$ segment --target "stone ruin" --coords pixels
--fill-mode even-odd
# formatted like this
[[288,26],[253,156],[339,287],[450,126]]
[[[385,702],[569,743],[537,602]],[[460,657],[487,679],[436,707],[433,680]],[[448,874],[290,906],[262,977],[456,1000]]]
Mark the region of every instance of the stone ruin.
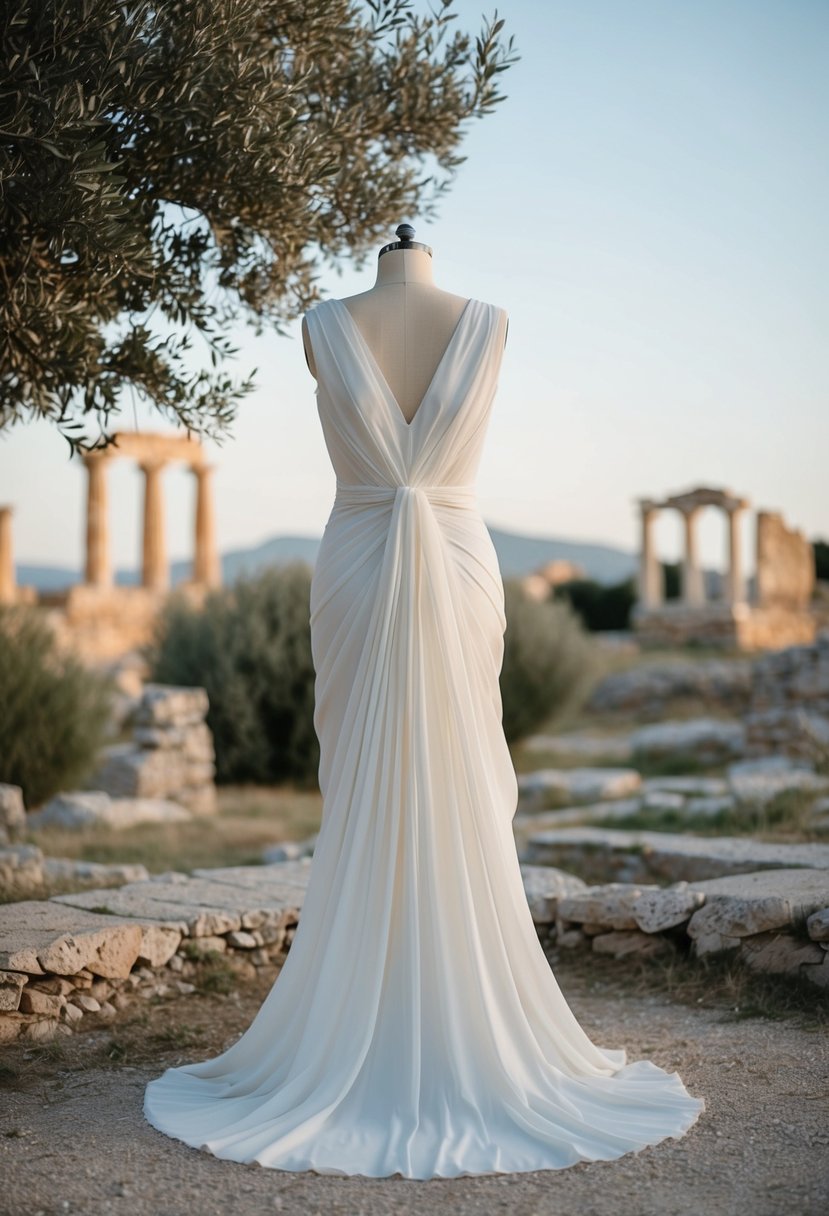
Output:
[[145,685],[141,699],[132,717],[133,737],[131,742],[106,747],[101,766],[88,783],[90,789],[106,791],[112,798],[145,799],[160,799],[176,803],[195,815],[209,815],[216,812],[215,757],[212,734],[205,720],[208,707],[207,692],[201,688],[180,688],[150,683]]
[[[50,620],[61,644],[92,661],[113,659],[148,642],[154,620],[171,586],[166,546],[162,474],[168,463],[184,462],[194,474],[196,494],[192,577],[175,588],[198,604],[208,589],[221,584],[221,567],[217,548],[211,465],[207,464],[202,443],[188,434],[123,431],[113,435],[114,442],[106,448],[85,453],[82,458],[87,474],[84,581],[58,592],[40,593],[33,587],[21,587],[16,584],[12,540],[12,505],[0,505],[0,604],[28,604],[50,609]],[[110,547],[108,469],[119,456],[136,460],[144,478],[141,580],[138,586],[114,585]]]
[[[770,650],[814,641],[817,630],[817,619],[810,606],[816,580],[813,548],[801,531],[787,527],[779,513],[764,511],[756,513],[756,573],[754,593],[749,595],[744,572],[740,528],[743,513],[750,508],[749,500],[724,489],[700,487],[657,501],[646,497],[638,500],[641,517],[641,544],[638,583],[638,600],[632,611],[632,625],[641,642],[662,645],[681,645],[691,641],[746,650]],[[710,505],[726,513],[728,530],[728,565],[722,598],[708,598],[697,546],[697,523],[701,511]],[[679,511],[683,519],[685,548],[682,564],[682,593],[678,600],[665,600],[661,566],[655,548],[653,532],[658,513],[667,509]]]
[[524,591],[531,598],[542,601],[551,598],[556,587],[573,580],[587,578],[587,573],[584,566],[568,559],[561,558],[551,560],[525,577],[521,584]]

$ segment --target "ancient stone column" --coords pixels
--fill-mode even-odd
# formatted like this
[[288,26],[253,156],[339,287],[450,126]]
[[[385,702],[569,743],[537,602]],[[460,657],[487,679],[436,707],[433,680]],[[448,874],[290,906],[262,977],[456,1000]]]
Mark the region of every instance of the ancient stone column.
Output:
[[740,526],[743,508],[736,507],[728,510],[729,532],[729,566],[726,590],[728,602],[733,605],[743,603],[746,597],[745,584],[742,562],[742,548]]
[[201,464],[193,466],[192,470],[196,478],[196,500],[193,581],[213,588],[221,585],[221,570],[216,541],[216,525],[212,475],[215,466]]
[[12,506],[6,505],[0,507],[0,603],[7,604],[15,603],[16,598],[16,586],[12,539]]
[[156,590],[166,590],[169,586],[169,570],[167,565],[163,507],[162,483],[161,478],[166,461],[158,459],[142,461],[139,466],[145,475],[143,530],[143,545],[142,586]]
[[705,591],[702,571],[698,556],[696,530],[696,523],[699,507],[682,508],[685,530],[685,553],[683,562],[682,599],[685,604],[692,606],[698,606],[705,603]]
[[646,608],[656,608],[663,602],[662,569],[656,554],[653,533],[653,526],[656,520],[658,508],[648,500],[640,500],[641,522],[641,544],[638,593],[641,604]]
[[113,585],[110,553],[108,492],[106,474],[110,456],[105,452],[91,452],[82,456],[88,477],[87,486],[86,550],[85,582],[90,585],[104,587]]

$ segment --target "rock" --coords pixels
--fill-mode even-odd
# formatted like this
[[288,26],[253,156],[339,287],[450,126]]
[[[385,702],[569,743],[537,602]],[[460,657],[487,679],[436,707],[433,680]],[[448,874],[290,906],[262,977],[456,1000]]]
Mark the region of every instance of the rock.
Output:
[[266,847],[262,854],[262,859],[265,864],[270,864],[299,859],[312,856],[316,845],[318,833],[300,841],[285,841],[275,845]]
[[700,957],[735,950],[740,946],[742,940],[738,937],[720,934],[714,930],[701,927],[694,941],[694,953]]
[[33,989],[26,988],[21,994],[19,1009],[22,1013],[42,1015],[53,1017],[58,1017],[62,1008],[66,1003],[66,997],[57,995],[52,995]]
[[52,900],[0,904],[0,968],[36,974],[51,972],[60,975],[74,975],[84,970],[111,979],[128,974],[137,957],[141,941],[141,926],[116,922],[107,917],[63,906]]
[[138,958],[139,962],[152,968],[157,968],[165,965],[172,959],[179,947],[182,939],[182,934],[180,930],[159,925],[148,925],[142,927],[142,939]]
[[665,938],[652,936],[634,929],[630,930],[605,932],[593,938],[593,949],[596,953],[605,954],[618,958],[634,955],[641,957],[647,957],[670,950],[670,944]]
[[[29,826],[34,830],[55,827],[71,830],[81,830],[93,825],[103,825],[115,830],[130,828],[142,823],[184,822],[193,819],[190,811],[176,802],[161,798],[137,797],[114,798],[104,791],[76,791],[58,795],[40,811],[29,816]],[[124,874],[128,881],[148,877],[144,866],[134,868],[134,875]],[[103,881],[107,870],[117,872],[118,867],[101,867]],[[89,865],[91,874],[94,863],[74,863]],[[129,867],[119,867],[125,872]]]
[[184,882],[167,882],[155,881],[131,884],[109,891],[99,890],[54,897],[54,901],[90,908],[103,903],[119,917],[133,917],[146,921],[156,920],[195,937],[217,935],[244,929],[260,928],[270,921],[284,921],[299,914],[310,869],[310,859],[265,867],[236,867],[213,870],[198,870]]
[[116,1008],[110,1001],[105,1001],[101,1003],[99,1014],[104,1018],[108,1020],[114,1018],[117,1012]]
[[202,936],[198,937],[189,944],[188,956],[192,958],[202,958],[211,953],[226,953],[228,945],[225,937],[217,935],[211,936]]
[[631,742],[634,753],[646,756],[690,755],[704,762],[714,762],[743,753],[745,746],[745,730],[740,722],[708,718],[662,721],[641,727],[632,733]]
[[18,844],[0,848],[0,894],[19,899],[36,892],[42,887],[44,879],[42,851],[35,846]]
[[796,761],[784,756],[774,756],[731,765],[727,773],[732,793],[737,800],[743,803],[764,805],[781,793],[796,790],[811,792],[820,792],[829,789],[829,777],[818,776],[807,761]]
[[553,736],[541,735],[531,736],[523,741],[523,748],[530,752],[537,751],[551,754],[576,755],[624,762],[630,759],[632,751],[629,736],[625,735],[598,735],[580,731],[573,731]]
[[586,768],[546,769],[518,775],[518,787],[522,802],[528,806],[542,805],[550,795],[570,799],[576,802],[587,802],[624,797],[638,791],[641,784],[641,775],[633,768]]
[[686,882],[681,882],[669,888],[644,891],[635,901],[633,907],[633,917],[639,929],[648,934],[658,933],[683,924],[704,903],[705,895],[699,891],[691,890]]
[[100,1011],[101,1006],[98,1000],[85,992],[78,992],[71,998],[71,1002],[81,1009],[84,1013],[96,1013]]
[[818,944],[801,940],[787,933],[760,933],[742,940],[740,951],[741,960],[754,971],[773,974],[800,975],[802,967],[810,965],[822,965],[824,953]]
[[653,717],[662,715],[673,701],[693,699],[739,711],[748,703],[752,682],[752,660],[712,660],[683,660],[649,663],[605,676],[592,690],[587,705],[588,710],[609,711],[644,711]]
[[728,791],[728,784],[724,779],[699,776],[693,775],[678,775],[646,778],[643,782],[643,788],[644,792],[659,791],[664,791],[682,794],[686,797],[693,797],[714,798],[726,795]]
[[54,976],[52,977],[31,979],[29,982],[32,989],[48,993],[52,995],[65,996],[76,990],[75,977],[71,981],[63,977]]
[[61,1031],[61,1027],[59,1022],[55,1020],[38,1020],[26,1024],[23,1029],[23,1037],[29,1041],[40,1042],[47,1042],[57,1038]]
[[644,793],[641,802],[641,808],[660,811],[682,811],[686,803],[685,797],[681,794],[663,790],[652,790]]
[[73,859],[45,858],[43,864],[44,878],[50,882],[72,881],[76,882],[107,883],[143,881],[149,878],[149,874],[145,866],[138,864],[102,864]]
[[772,930],[803,925],[810,914],[825,907],[829,901],[829,875],[826,871],[795,869],[743,874],[696,884],[692,888],[704,894],[705,904],[693,914],[687,929],[688,935],[695,940],[697,954],[711,953],[709,942],[716,942],[718,937],[728,940],[728,948],[741,939]]
[[131,742],[111,744],[104,749],[98,770],[92,775],[91,784],[111,795],[119,804],[119,827],[131,822],[174,819],[183,815],[206,815],[215,813],[218,805],[215,784],[215,758],[212,734],[204,718],[209,707],[205,689],[146,684],[131,714],[133,737]]
[[25,835],[27,828],[27,820],[23,797],[22,788],[18,786],[0,782],[0,841],[7,840],[13,842],[19,840]]
[[59,794],[53,798],[39,811],[31,813],[28,821],[30,829],[34,830],[45,827],[55,827],[69,829],[84,828],[106,822],[111,800],[108,794],[102,791],[74,791]]
[[735,810],[735,801],[731,796],[726,796],[698,797],[690,798],[687,802],[685,808],[687,815],[703,817],[708,816],[712,817]]
[[829,989],[829,952],[823,951],[823,960],[821,964],[804,966],[801,973],[802,976],[823,989]]
[[72,1025],[77,1025],[83,1018],[83,1011],[76,1003],[67,1002],[62,1009],[62,1015],[66,1023]]
[[17,1040],[25,1024],[24,1018],[17,1013],[0,1013],[0,1046]]
[[0,971],[0,1012],[5,1013],[18,1011],[22,990],[28,979],[27,974],[11,971]]
[[541,867],[522,864],[520,869],[534,924],[552,924],[556,919],[558,902],[563,896],[577,893],[586,889],[586,884],[575,876],[550,867]]
[[545,811],[526,811],[518,812],[513,816],[512,825],[517,838],[527,834],[563,826],[615,819],[622,820],[641,811],[641,799],[636,797],[576,805]]
[[144,749],[180,749],[193,759],[205,761],[213,761],[214,751],[212,733],[203,721],[193,725],[176,727],[145,726],[137,725],[133,732],[133,741]]
[[520,859],[533,864],[548,864],[589,877],[611,876],[628,881],[696,882],[733,874],[752,873],[760,870],[795,867],[829,869],[829,846],[821,844],[781,844],[758,841],[745,837],[706,837],[667,833],[583,827],[541,831],[529,837]]
[[255,937],[250,933],[246,931],[240,930],[228,934],[226,939],[228,944],[235,949],[250,950],[256,948],[258,944]]
[[556,942],[559,947],[566,949],[574,949],[588,944],[589,940],[581,930],[575,929],[558,931]]
[[829,941],[829,906],[813,913],[807,918],[806,925],[809,936],[812,940],[819,942]]
[[154,683],[146,683],[143,689],[141,700],[133,719],[136,726],[146,726],[182,727],[202,723],[209,709],[209,700],[205,689],[196,687],[165,685]]
[[560,899],[558,903],[558,918],[563,921],[590,924],[618,930],[630,930],[638,928],[633,909],[644,891],[640,886],[612,883],[588,888],[581,893]]

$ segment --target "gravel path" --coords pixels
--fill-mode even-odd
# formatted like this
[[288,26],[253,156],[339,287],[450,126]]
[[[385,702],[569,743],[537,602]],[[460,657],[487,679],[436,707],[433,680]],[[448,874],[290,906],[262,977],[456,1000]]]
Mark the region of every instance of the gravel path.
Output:
[[735,1019],[721,1009],[674,1004],[661,994],[626,991],[624,978],[599,988],[566,968],[558,973],[563,989],[586,1029],[603,1047],[628,1046],[631,1059],[647,1056],[668,1069],[678,1069],[692,1093],[706,1097],[707,1109],[687,1135],[611,1162],[581,1164],[567,1170],[430,1181],[350,1178],[291,1173],[221,1161],[166,1137],[145,1123],[141,1110],[145,1083],[169,1064],[210,1056],[248,1024],[269,985],[251,985],[229,996],[193,996],[141,1009],[127,1026],[90,1031],[62,1041],[57,1050],[16,1047],[0,1055],[0,1212],[3,1216],[77,1214],[88,1216],[254,1216],[271,1213],[336,1216],[470,1216],[474,1214],[522,1216],[821,1216],[829,1210],[829,1061],[825,1031],[800,1026],[794,1020]]

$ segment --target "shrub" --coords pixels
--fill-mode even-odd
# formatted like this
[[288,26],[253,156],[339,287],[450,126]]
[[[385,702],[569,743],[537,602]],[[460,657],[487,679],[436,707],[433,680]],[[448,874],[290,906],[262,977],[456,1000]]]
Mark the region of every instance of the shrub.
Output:
[[22,786],[25,803],[31,810],[62,790],[76,786],[95,766],[100,747],[106,742],[111,712],[113,685],[110,677],[91,671],[73,656],[61,652],[49,623],[33,608],[16,605],[0,606],[0,781]]
[[568,602],[581,618],[585,626],[591,631],[610,630],[624,630],[629,627],[631,610],[637,598],[635,581],[629,578],[618,583],[606,586],[591,579],[575,579],[559,585],[555,591],[555,598]]
[[507,621],[504,657],[500,679],[504,729],[507,739],[511,742],[530,734],[548,720],[575,706],[586,692],[595,670],[594,647],[569,603],[554,601],[537,601],[525,595],[518,580],[505,580],[505,613]]
[[320,749],[313,725],[314,679],[309,627],[311,570],[305,563],[296,562],[267,568],[255,575],[239,578],[232,586],[209,593],[202,608],[195,608],[173,593],[159,616],[151,644],[146,650],[154,681],[177,685],[205,687],[209,700],[207,723],[213,733],[218,781],[268,784],[291,780],[305,786],[317,782]]

